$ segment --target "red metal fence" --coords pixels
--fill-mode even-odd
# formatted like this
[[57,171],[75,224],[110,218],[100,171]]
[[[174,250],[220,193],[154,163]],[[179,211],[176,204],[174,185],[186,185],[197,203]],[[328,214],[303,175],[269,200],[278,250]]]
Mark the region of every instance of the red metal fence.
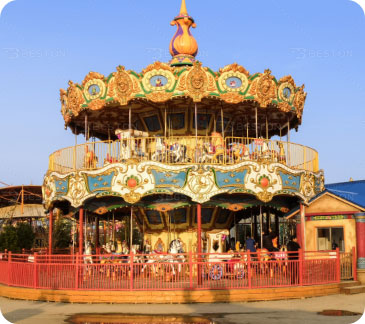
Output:
[[326,252],[301,252],[297,253],[279,252],[259,255],[255,253],[213,254],[199,254],[194,253],[176,254],[84,255],[64,255],[14,254],[10,253],[0,254],[0,283],[11,286],[47,289],[111,290],[187,290],[210,289],[236,289],[281,287],[335,283],[341,281],[341,259],[339,250]]

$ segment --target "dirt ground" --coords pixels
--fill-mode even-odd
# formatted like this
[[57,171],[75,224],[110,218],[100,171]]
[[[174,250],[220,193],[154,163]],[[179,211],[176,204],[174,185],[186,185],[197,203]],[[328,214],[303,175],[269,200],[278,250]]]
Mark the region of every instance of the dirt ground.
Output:
[[0,297],[0,304],[1,312],[10,323],[33,324],[40,324],[67,323],[72,315],[78,314],[113,313],[133,315],[190,315],[207,317],[213,323],[224,323],[231,324],[235,323],[270,324],[292,324],[300,323],[309,324],[314,323],[323,324],[358,323],[365,324],[365,316],[327,316],[316,314],[319,312],[329,309],[350,311],[363,314],[365,309],[365,294],[355,295],[336,295],[312,298],[291,300],[260,302],[220,304],[189,304],[177,305],[173,304],[163,305],[157,305],[151,304],[141,305],[97,304],[99,305],[37,302],[12,300]]

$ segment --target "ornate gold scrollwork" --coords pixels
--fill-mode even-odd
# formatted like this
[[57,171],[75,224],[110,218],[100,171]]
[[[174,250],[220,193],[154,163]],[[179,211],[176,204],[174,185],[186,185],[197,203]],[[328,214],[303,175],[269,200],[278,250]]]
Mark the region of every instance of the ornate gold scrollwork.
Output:
[[77,173],[76,173],[74,177],[70,177],[69,191],[69,195],[73,202],[73,205],[76,206],[80,205],[81,199],[85,196],[86,192],[86,187],[85,183],[84,178]]
[[194,102],[200,102],[202,98],[203,98],[207,91],[208,83],[208,78],[206,74],[206,73],[202,67],[200,62],[195,62],[193,67],[190,71],[187,76],[187,82],[186,80],[188,93],[191,96]]
[[76,117],[81,109],[81,104],[82,104],[84,100],[83,99],[81,90],[71,81],[69,81],[69,86],[67,92],[67,108],[72,111],[73,115]]
[[294,105],[297,111],[297,117],[300,119],[302,115],[304,107],[304,104],[306,99],[307,93],[304,92],[304,85],[302,85],[299,89],[295,95],[294,101]]
[[138,193],[134,192],[136,191],[131,191],[123,196],[123,199],[128,203],[132,204],[136,203],[141,199],[142,195]]
[[117,71],[114,75],[114,79],[110,82],[110,86],[109,84],[110,90],[109,95],[115,97],[121,105],[126,105],[131,98],[131,96],[133,92],[133,84],[132,80],[130,76],[125,70],[124,66],[118,66]]
[[271,75],[271,72],[268,68],[262,76],[256,81],[256,80],[252,83],[250,91],[250,94],[256,95],[258,101],[262,107],[266,107],[270,104],[272,100],[276,98],[277,91],[277,87],[275,82],[274,80],[274,76]]

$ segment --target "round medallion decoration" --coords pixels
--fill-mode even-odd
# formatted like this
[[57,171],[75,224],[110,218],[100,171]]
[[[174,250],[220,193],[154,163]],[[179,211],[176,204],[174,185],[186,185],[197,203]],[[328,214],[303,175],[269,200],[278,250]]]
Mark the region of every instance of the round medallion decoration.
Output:
[[286,102],[290,102],[293,100],[295,91],[294,87],[291,83],[288,82],[282,83],[279,88],[279,93],[280,99]]
[[151,76],[150,80],[149,80],[152,87],[156,87],[160,88],[166,86],[168,84],[168,80],[165,76],[161,75],[156,75],[152,77]]
[[100,93],[100,89],[98,85],[94,84],[92,85],[88,88],[89,95],[90,94],[92,96],[96,96]]
[[144,87],[147,91],[162,91],[169,90],[171,89],[173,85],[174,75],[169,71],[161,69],[157,69],[159,70],[154,70],[150,71],[145,74],[142,82]]
[[246,75],[240,72],[236,71],[236,72],[231,71],[229,72],[223,73],[219,79],[219,84],[223,91],[234,92],[243,92],[247,89],[248,83],[248,79]]
[[84,94],[87,99],[87,100],[91,100],[96,99],[102,96],[105,92],[105,85],[103,81],[99,79],[93,79],[86,82],[86,83],[84,87]]
[[242,82],[241,79],[240,79],[236,77],[231,77],[226,80],[226,84],[229,88],[234,89],[240,88],[242,86]]

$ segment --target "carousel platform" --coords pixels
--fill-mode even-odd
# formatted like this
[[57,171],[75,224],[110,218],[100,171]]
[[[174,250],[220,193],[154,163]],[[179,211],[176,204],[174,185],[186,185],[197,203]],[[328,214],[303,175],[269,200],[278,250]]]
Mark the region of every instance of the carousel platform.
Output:
[[129,304],[164,304],[168,303],[173,304],[196,303],[231,302],[265,301],[274,300],[281,300],[313,297],[331,295],[340,293],[343,285],[347,285],[347,283],[337,283],[322,285],[295,287],[248,289],[244,290],[240,289],[199,290],[191,291],[121,291],[60,290],[54,289],[38,289],[14,287],[9,287],[4,285],[0,285],[0,296],[15,299],[44,301],[53,302],[78,303],[106,303]]

